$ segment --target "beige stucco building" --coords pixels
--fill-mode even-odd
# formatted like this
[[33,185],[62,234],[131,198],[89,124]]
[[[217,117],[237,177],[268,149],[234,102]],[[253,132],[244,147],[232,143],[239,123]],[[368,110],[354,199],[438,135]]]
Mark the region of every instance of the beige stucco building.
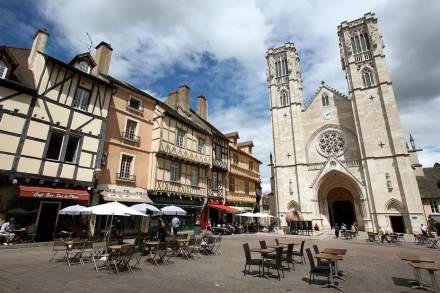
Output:
[[78,54],[68,64],[44,53],[49,35],[45,30],[39,29],[35,35],[31,49],[0,46],[0,142],[0,215],[5,216],[11,208],[19,207],[30,210],[36,209],[35,223],[40,240],[47,240],[52,238],[58,219],[58,210],[63,206],[76,203],[87,205],[89,201],[89,192],[93,188],[95,177],[100,172],[102,151],[104,144],[103,136],[113,87],[109,81],[97,76],[108,72],[112,48],[109,44],[102,42],[97,46],[95,59],[88,53]]
[[152,147],[152,135],[154,111],[157,104],[157,100],[146,93],[127,83],[106,75],[105,77],[113,83],[117,88],[112,97],[110,105],[107,124],[102,169],[97,188],[105,201],[118,201],[128,203],[151,203],[147,190],[149,182],[150,155]]
[[382,226],[389,230],[410,233],[418,229],[425,219],[416,178],[416,166],[412,163],[401,126],[392,84],[385,61],[384,43],[374,14],[368,13],[361,18],[340,24],[337,29],[339,40],[342,68],[346,75],[349,94],[342,94],[323,82],[316,91],[309,104],[305,104],[302,90],[300,62],[295,46],[291,43],[267,51],[267,77],[269,85],[274,150],[273,157],[273,188],[275,212],[285,226],[284,216],[291,210],[299,211],[305,220],[310,220],[327,230],[335,223],[351,225],[355,220],[363,230],[376,230]]

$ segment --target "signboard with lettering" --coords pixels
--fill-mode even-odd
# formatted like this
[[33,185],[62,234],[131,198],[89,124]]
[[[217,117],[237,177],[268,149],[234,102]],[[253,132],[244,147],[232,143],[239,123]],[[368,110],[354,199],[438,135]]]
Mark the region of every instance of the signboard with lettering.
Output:
[[23,197],[44,199],[65,200],[88,201],[89,197],[89,193],[87,191],[81,190],[70,189],[54,188],[35,186],[30,186],[20,185],[20,196]]

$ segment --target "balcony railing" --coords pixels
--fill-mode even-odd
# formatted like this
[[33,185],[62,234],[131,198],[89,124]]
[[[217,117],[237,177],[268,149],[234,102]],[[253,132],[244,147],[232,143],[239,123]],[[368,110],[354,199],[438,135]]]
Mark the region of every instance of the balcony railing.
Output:
[[223,161],[218,159],[213,159],[213,167],[216,168],[221,169],[225,171],[228,171],[228,163],[227,161]]
[[172,192],[177,193],[196,196],[201,197],[206,197],[206,187],[193,186],[184,184],[177,182],[161,180],[156,180],[155,185],[155,190],[160,191]]
[[231,164],[231,173],[234,173],[239,175],[243,175],[250,178],[255,180],[259,180],[260,179],[260,175],[259,174],[247,169],[242,168],[233,164]]
[[224,187],[220,185],[218,186],[212,186],[212,184],[208,184],[208,197],[224,197]]
[[226,200],[229,201],[237,202],[250,203],[255,203],[256,201],[256,196],[242,193],[228,193],[226,196]]
[[372,51],[364,51],[366,52],[359,53],[354,55],[355,61],[355,62],[359,62],[372,59],[373,57]]
[[116,175],[117,179],[122,180],[129,181],[133,181],[133,183],[136,179],[136,176],[134,175],[123,173],[116,173]]
[[166,141],[162,141],[160,144],[159,149],[159,153],[165,154],[172,157],[186,161],[187,161],[200,164],[209,165],[210,159],[209,155],[205,154],[201,154],[192,150],[176,146],[175,144],[172,144]]
[[134,141],[132,142],[140,143],[140,137],[136,135],[135,135],[131,132],[121,132],[121,138],[125,140]]

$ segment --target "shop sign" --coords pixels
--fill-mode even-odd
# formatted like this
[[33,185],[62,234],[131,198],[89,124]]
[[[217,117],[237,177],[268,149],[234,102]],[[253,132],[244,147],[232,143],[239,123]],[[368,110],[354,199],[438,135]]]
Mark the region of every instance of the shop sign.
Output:
[[37,198],[54,199],[73,200],[80,200],[80,198],[77,194],[69,193],[59,193],[47,192],[35,191],[37,192],[32,192],[32,197]]

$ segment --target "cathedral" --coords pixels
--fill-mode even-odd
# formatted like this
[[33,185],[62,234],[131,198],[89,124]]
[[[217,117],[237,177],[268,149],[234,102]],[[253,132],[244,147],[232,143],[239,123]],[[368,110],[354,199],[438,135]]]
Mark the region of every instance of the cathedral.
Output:
[[337,28],[342,69],[345,73],[348,87],[346,95],[322,82],[309,103],[304,103],[301,72],[298,53],[293,43],[288,43],[278,48],[267,49],[267,77],[269,88],[271,118],[273,139],[272,186],[274,202],[274,214],[280,219],[282,227],[286,225],[286,216],[293,211],[300,219],[312,221],[322,229],[328,230],[336,223],[350,225],[356,221],[361,230],[376,231],[381,227],[395,232],[410,233],[418,231],[421,224],[426,222],[416,177],[417,155],[415,146],[408,147],[402,129],[392,83],[385,60],[384,44],[374,13],[367,13],[361,18],[351,21],[344,21]]

